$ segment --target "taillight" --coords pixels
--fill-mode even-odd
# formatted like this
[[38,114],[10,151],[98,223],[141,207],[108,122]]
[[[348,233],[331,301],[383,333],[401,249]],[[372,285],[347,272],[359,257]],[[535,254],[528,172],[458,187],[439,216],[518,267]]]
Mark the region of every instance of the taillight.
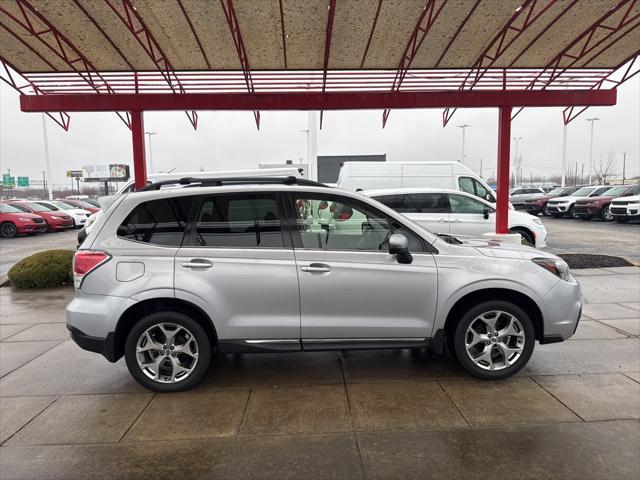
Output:
[[80,288],[83,280],[86,275],[108,261],[111,257],[108,253],[100,251],[83,250],[79,250],[74,254],[73,264],[74,284],[76,288]]

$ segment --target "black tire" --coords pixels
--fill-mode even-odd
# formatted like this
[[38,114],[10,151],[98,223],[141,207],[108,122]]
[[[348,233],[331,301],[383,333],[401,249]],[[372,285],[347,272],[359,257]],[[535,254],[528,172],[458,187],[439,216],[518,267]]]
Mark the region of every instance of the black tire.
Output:
[[626,223],[630,220],[628,218],[620,217],[615,217],[615,221],[618,223]]
[[547,204],[544,204],[544,205],[541,212],[543,216],[547,216],[551,215],[549,213]]
[[611,213],[610,209],[610,205],[606,205],[602,210],[600,214],[600,218],[604,221],[612,221],[614,217]]
[[[465,313],[457,325],[454,336],[454,348],[456,356],[461,365],[474,377],[485,380],[499,380],[507,378],[515,374],[525,366],[533,353],[535,341],[535,330],[531,320],[524,310],[510,302],[495,300],[481,303]],[[511,365],[497,370],[489,370],[480,367],[471,359],[466,349],[467,328],[481,315],[492,311],[501,311],[510,314],[520,322],[524,336],[524,346],[521,354]]]
[[523,228],[515,228],[510,230],[510,233],[517,233],[521,235],[522,239],[522,244],[526,245],[535,246],[535,241],[533,235],[527,230]]
[[574,206],[571,206],[568,211],[567,214],[568,218],[576,219],[578,218],[576,214],[574,212]]
[[[128,335],[125,344],[125,360],[129,371],[136,381],[149,390],[160,392],[176,392],[190,389],[200,383],[208,371],[211,360],[211,345],[207,334],[200,324],[190,317],[181,313],[168,311],[154,313],[144,317],[136,323]],[[192,334],[197,346],[198,357],[194,368],[185,378],[174,383],[164,383],[153,379],[147,376],[138,364],[136,349],[138,340],[147,329],[162,323],[174,324],[185,328]]]
[[3,238],[12,238],[16,236],[17,234],[17,228],[15,224],[11,222],[7,221],[9,222],[4,222],[0,227],[0,233]]

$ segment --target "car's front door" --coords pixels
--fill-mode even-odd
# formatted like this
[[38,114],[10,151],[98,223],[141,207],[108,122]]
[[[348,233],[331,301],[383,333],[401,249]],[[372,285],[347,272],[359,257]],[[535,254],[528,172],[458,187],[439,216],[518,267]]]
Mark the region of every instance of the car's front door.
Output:
[[467,195],[457,194],[449,194],[450,214],[450,226],[452,235],[462,235],[474,237],[480,237],[485,233],[491,232],[495,230],[495,216],[493,208],[473,197]]
[[282,229],[282,202],[275,193],[232,193],[201,196],[194,207],[192,224],[175,259],[175,296],[199,306],[209,314],[215,326],[221,347],[232,351],[235,344],[245,349],[272,350],[300,349],[300,316],[297,272],[289,234]]
[[[301,317],[303,348],[308,349],[334,348],[340,345],[392,346],[423,342],[431,334],[435,312],[437,288],[437,271],[433,256],[421,238],[381,212],[364,202],[336,194],[291,193],[290,207],[294,230],[293,238],[300,285]],[[403,233],[408,239],[414,261],[410,264],[399,264],[396,257],[388,253],[388,238],[393,233]],[[322,213],[327,209],[334,214],[328,218]]]

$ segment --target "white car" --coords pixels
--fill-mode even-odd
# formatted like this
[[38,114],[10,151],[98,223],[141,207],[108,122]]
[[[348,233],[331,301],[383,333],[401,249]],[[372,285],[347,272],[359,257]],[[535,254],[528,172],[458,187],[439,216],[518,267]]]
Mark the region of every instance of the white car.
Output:
[[[486,233],[491,233],[495,231],[495,207],[489,202],[468,193],[454,190],[420,188],[422,189],[397,189],[375,190],[361,193],[380,202],[404,215],[434,233],[456,236],[481,237]],[[519,233],[525,241],[541,249],[546,246],[547,231],[540,219],[524,212],[509,210],[508,215],[508,228],[511,233]]]
[[630,196],[615,198],[611,201],[610,210],[616,222],[620,223],[624,223],[632,219],[636,219],[640,218],[640,195],[633,195]]
[[73,219],[74,223],[74,227],[79,228],[83,227],[86,222],[88,217],[93,214],[90,211],[78,208],[75,208],[63,202],[52,200],[54,201],[37,201],[36,203],[55,210],[64,211],[64,213],[69,215]]
[[611,188],[611,186],[587,186],[579,189],[570,195],[550,199],[547,204],[547,212],[555,218],[559,218],[565,215],[571,218],[577,218],[573,212],[576,201],[580,199],[599,196]]

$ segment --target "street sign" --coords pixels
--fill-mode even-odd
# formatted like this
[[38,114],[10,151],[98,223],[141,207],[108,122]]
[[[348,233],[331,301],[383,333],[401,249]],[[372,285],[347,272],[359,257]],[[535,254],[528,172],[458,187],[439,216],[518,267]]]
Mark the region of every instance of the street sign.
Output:
[[66,173],[66,177],[71,178],[75,178],[84,176],[82,170],[67,170]]
[[17,186],[20,187],[29,187],[29,177],[23,176],[18,176],[17,179]]
[[15,177],[11,176],[9,175],[11,174],[3,174],[3,179],[2,177],[3,183],[3,187],[15,187]]

